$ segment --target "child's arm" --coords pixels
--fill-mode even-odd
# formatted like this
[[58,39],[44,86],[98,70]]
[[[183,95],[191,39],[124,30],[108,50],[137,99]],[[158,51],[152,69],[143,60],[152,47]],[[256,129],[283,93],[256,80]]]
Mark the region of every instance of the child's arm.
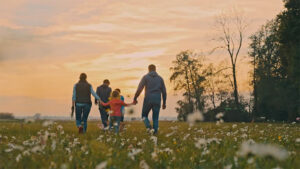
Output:
[[105,106],[109,106],[110,104],[110,102],[105,103],[101,101],[101,103],[100,101],[101,105]]

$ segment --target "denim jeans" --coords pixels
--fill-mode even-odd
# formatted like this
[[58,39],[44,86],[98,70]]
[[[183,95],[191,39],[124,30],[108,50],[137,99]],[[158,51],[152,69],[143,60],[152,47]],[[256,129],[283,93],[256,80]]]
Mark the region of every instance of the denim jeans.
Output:
[[143,121],[147,129],[151,129],[151,125],[150,122],[148,118],[149,113],[152,109],[153,114],[152,115],[153,125],[154,133],[156,133],[158,132],[159,118],[159,114],[161,106],[161,96],[159,95],[151,95],[147,97],[145,97],[143,105],[142,114]]
[[75,111],[76,115],[76,126],[78,127],[82,126],[82,122],[83,124],[83,131],[86,132],[87,128],[87,121],[91,108],[91,104],[87,103],[76,103],[76,107]]
[[107,107],[102,107],[104,106],[100,107],[99,108],[100,114],[102,123],[105,129],[108,125],[107,124],[108,118],[109,116],[107,110],[106,112]]
[[115,129],[115,133],[119,133],[120,124],[121,118],[121,116],[110,116],[109,129],[112,129],[113,126]]

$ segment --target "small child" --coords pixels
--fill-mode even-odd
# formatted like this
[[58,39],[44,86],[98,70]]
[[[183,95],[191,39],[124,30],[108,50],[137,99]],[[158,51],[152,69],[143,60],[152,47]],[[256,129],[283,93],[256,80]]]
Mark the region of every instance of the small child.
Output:
[[129,104],[123,103],[125,102],[120,99],[120,94],[117,90],[113,91],[111,99],[108,103],[101,102],[102,105],[105,106],[110,106],[112,113],[111,112],[110,117],[109,128],[113,128],[112,127],[114,124],[115,132],[118,133],[119,133],[120,123],[122,116],[121,107],[123,106],[127,106],[134,105],[134,103]]
[[[124,122],[125,108],[125,106],[122,106],[121,109],[122,116],[121,119],[120,123],[121,121],[120,126],[120,131],[122,131],[125,125]],[[119,92],[120,96],[120,98],[124,103],[125,101],[125,100],[124,96],[121,95],[121,91],[118,87],[117,89],[114,89]]]

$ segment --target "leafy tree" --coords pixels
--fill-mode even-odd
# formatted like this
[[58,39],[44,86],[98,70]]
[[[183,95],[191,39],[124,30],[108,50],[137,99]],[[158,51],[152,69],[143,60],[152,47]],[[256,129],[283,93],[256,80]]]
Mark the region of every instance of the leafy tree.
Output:
[[300,71],[299,67],[300,61],[300,4],[298,0],[285,0],[285,5],[286,9],[273,20],[269,22],[251,37],[250,51],[249,54],[253,59],[252,63],[253,65],[253,83],[254,92],[253,90],[254,101],[253,112],[254,118],[262,116],[266,117],[267,119],[280,120],[286,120],[293,121],[300,113]]
[[205,103],[204,97],[203,95],[204,91],[203,82],[205,81],[205,77],[201,73],[203,67],[197,54],[187,50],[182,52],[177,55],[175,61],[173,61],[173,67],[170,68],[172,74],[169,80],[174,83],[174,91],[183,91],[183,95],[185,99],[178,102],[179,108],[176,109],[179,114],[180,119],[186,120],[187,114],[192,113],[196,109],[200,111],[203,111]]
[[300,0],[284,0],[286,9],[279,15],[277,19],[279,23],[278,32],[279,41],[280,45],[279,50],[280,56],[282,60],[282,66],[286,74],[287,78],[287,82],[289,87],[292,91],[289,96],[290,100],[288,110],[289,116],[289,120],[294,120],[298,116],[300,116],[300,67],[299,69],[300,61]]

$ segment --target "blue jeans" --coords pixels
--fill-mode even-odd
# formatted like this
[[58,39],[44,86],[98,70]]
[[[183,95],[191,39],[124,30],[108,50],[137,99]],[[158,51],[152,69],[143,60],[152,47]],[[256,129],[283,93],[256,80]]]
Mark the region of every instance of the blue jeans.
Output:
[[107,111],[105,110],[110,107],[99,107],[100,114],[102,123],[105,129],[108,125],[107,124],[108,118],[109,116]]
[[121,118],[121,116],[110,116],[109,129],[111,129],[114,125],[115,130],[115,133],[119,133],[120,124]]
[[82,126],[82,122],[83,124],[83,131],[86,132],[87,128],[87,121],[91,108],[91,104],[85,103],[76,103],[76,107],[75,111],[76,115],[76,126],[78,127]]
[[153,125],[154,133],[156,133],[158,132],[159,120],[159,114],[161,106],[161,96],[159,95],[153,95],[145,97],[143,105],[142,114],[143,121],[147,129],[151,129],[151,125],[149,120],[148,117],[150,111],[152,110],[153,114],[152,115]]

